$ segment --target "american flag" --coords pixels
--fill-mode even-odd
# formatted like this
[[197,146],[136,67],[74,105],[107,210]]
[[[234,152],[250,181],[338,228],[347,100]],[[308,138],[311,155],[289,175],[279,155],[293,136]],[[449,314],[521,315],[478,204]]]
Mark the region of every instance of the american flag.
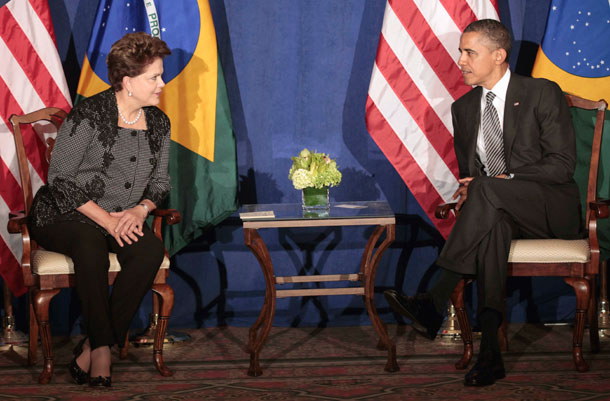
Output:
[[[18,296],[25,292],[19,262],[22,251],[20,235],[9,234],[7,229],[9,211],[22,211],[24,207],[14,141],[9,119],[12,114],[23,114],[50,106],[59,107],[68,112],[71,108],[71,101],[61,62],[58,53],[47,0],[12,0],[0,8],[0,194],[0,273],[14,295]],[[22,129],[34,191],[38,189],[46,179],[48,166],[44,157],[45,128],[41,125],[35,129]]]
[[457,187],[458,169],[453,147],[453,134],[450,108],[452,103],[471,89],[464,84],[457,62],[460,34],[474,20],[487,18],[498,19],[497,0],[388,0],[386,7],[376,59],[372,74],[366,106],[366,116],[367,128],[373,139],[396,169],[425,212],[443,236],[447,238],[455,219],[439,220],[434,217],[434,209],[438,204],[450,201]]

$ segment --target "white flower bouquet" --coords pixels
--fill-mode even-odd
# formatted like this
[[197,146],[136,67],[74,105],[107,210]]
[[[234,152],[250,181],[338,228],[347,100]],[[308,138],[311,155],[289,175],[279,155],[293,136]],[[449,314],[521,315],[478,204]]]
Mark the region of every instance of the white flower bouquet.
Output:
[[328,155],[323,153],[311,152],[307,149],[303,149],[297,157],[292,157],[293,163],[288,176],[291,180],[295,189],[314,188],[320,189],[326,187],[336,186],[341,182],[342,176],[337,167],[335,160],[330,158]]

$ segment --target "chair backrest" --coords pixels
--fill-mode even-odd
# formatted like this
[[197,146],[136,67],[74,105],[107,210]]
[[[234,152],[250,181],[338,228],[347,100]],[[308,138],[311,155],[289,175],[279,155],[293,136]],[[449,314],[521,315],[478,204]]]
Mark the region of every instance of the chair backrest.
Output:
[[[32,203],[33,197],[32,183],[28,164],[28,160],[24,143],[21,126],[23,124],[28,124],[32,125],[37,122],[46,121],[51,122],[57,130],[68,114],[59,108],[49,107],[23,115],[12,115],[9,119],[13,128],[14,138],[23,194],[25,213],[28,214]],[[50,140],[47,144],[48,146],[45,153],[48,162],[50,158],[50,152],[52,147],[52,143]],[[36,135],[32,129],[32,134]]]
[[569,106],[587,110],[597,110],[591,148],[591,154],[588,172],[588,176],[586,190],[586,204],[582,205],[584,210],[586,210],[585,221],[585,227],[589,227],[590,211],[587,205],[597,198],[597,188],[602,138],[606,111],[608,106],[607,102],[603,100],[594,101],[582,98],[575,95],[565,94]]

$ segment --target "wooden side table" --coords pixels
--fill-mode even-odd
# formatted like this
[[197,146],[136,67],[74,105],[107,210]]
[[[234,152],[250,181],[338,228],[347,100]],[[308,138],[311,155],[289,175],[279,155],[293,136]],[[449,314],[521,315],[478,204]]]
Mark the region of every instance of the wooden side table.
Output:
[[[265,300],[259,316],[249,331],[248,351],[250,355],[250,364],[247,375],[258,376],[262,374],[259,362],[260,352],[269,334],[274,318],[277,298],[330,295],[363,295],[366,308],[379,339],[378,348],[387,350],[388,356],[385,370],[389,372],[399,371],[399,367],[396,361],[396,348],[389,336],[385,325],[378,316],[374,300],[374,287],[376,270],[382,255],[395,238],[395,216],[386,201],[376,201],[374,202],[351,202],[333,203],[327,213],[314,214],[304,213],[300,204],[266,204],[244,205],[240,211],[243,224],[245,243],[255,255],[263,272],[266,285]],[[269,252],[257,230],[269,228],[329,227],[332,226],[376,226],[365,247],[361,262],[360,272],[352,274],[307,275],[289,276],[275,276]],[[275,288],[277,284],[296,283],[341,282],[357,282],[361,285],[337,288],[294,289],[284,290]],[[383,233],[385,237],[376,247]]]

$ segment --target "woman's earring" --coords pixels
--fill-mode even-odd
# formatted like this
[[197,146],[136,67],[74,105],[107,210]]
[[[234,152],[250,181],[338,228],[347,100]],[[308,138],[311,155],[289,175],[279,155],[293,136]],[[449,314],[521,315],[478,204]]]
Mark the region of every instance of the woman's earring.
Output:
[[130,91],[128,91],[128,96],[131,97],[132,96],[132,92]]

